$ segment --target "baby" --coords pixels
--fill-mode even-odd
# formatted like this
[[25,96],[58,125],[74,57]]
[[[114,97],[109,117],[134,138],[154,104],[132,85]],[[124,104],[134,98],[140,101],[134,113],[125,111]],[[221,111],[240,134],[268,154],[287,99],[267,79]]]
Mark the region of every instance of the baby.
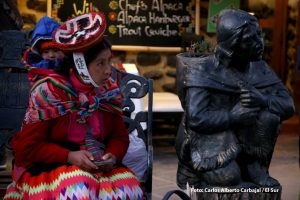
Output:
[[52,40],[52,33],[61,25],[51,18],[45,16],[40,19],[32,33],[31,46],[31,50],[32,52],[29,57],[30,57],[29,62],[32,66],[39,68],[46,69],[50,69],[52,70],[56,68],[60,63],[64,56],[64,54],[61,50],[57,48]]

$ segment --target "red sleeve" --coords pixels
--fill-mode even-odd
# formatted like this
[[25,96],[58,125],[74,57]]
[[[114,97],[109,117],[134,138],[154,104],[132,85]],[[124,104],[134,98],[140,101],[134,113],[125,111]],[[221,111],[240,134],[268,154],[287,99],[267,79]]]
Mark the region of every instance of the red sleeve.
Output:
[[[12,143],[14,152],[15,162],[18,165],[23,165],[27,166],[34,162],[46,163],[57,162],[62,163],[66,163],[69,150],[49,141],[49,137],[50,127],[53,126],[53,120],[49,120],[45,121],[32,124],[24,124],[21,131],[17,133],[13,138]],[[56,119],[59,120],[59,118]]]
[[109,139],[107,144],[106,153],[111,153],[116,156],[117,160],[117,162],[121,162],[127,151],[129,143],[129,135],[122,117],[118,115],[113,114],[113,116],[111,122],[112,130],[110,134]]

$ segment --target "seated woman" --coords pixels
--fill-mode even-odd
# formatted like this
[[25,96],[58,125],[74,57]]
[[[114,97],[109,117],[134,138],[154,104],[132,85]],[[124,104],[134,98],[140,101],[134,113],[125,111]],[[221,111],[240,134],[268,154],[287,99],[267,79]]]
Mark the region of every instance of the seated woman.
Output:
[[4,199],[131,199],[143,199],[143,193],[138,180],[132,171],[122,165],[121,162],[127,150],[129,142],[128,133],[122,118],[121,102],[119,90],[111,77],[111,46],[108,40],[103,36],[106,26],[105,19],[102,13],[92,12],[75,17],[64,23],[53,35],[55,43],[66,55],[60,66],[56,71],[31,67],[28,67],[29,78],[33,83],[31,90],[29,105],[21,131],[16,134],[12,141],[14,153],[13,182],[8,188]]

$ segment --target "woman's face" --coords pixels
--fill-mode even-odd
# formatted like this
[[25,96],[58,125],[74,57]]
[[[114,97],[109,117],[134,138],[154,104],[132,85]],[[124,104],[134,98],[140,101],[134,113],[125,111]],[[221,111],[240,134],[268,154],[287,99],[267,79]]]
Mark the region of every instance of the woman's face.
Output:
[[88,70],[93,80],[99,85],[101,85],[106,82],[111,75],[112,71],[111,70],[111,50],[109,49],[104,49],[96,56],[94,60],[91,61],[88,65]]

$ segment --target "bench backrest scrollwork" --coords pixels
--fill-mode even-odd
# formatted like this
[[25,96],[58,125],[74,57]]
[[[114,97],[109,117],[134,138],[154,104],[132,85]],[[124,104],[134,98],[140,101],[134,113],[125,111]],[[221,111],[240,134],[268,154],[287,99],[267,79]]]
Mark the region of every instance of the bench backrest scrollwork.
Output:
[[[142,184],[145,194],[145,199],[151,199],[152,185],[153,154],[152,137],[152,116],[153,94],[153,81],[140,76],[124,72],[118,69],[114,68],[113,73],[116,73],[116,78],[118,81],[122,96],[122,106],[124,114],[124,121],[128,126],[128,130],[131,135],[136,131],[139,138],[143,139],[147,150],[147,157],[148,163],[144,181]],[[143,108],[145,108],[144,103],[147,102],[147,111]],[[135,102],[139,102],[142,104],[142,108],[139,107],[140,104]],[[142,100],[147,97],[146,101]]]

